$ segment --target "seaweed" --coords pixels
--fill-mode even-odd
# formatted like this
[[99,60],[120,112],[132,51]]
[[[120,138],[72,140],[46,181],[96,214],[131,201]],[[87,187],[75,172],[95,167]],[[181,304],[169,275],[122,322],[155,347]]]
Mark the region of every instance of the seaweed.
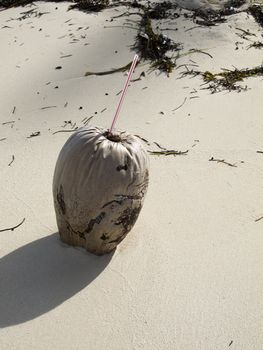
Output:
[[13,231],[20,226],[25,222],[25,218],[23,218],[21,222],[18,224],[12,227],[3,229],[0,229],[0,232],[11,231]]
[[263,47],[263,42],[259,41],[255,42],[249,45],[248,48],[249,49],[253,47],[254,48],[258,49],[262,49]]
[[142,19],[140,25],[140,30],[136,38],[136,42],[134,47],[139,53],[142,59],[152,61],[151,67],[154,69],[158,69],[163,72],[170,73],[176,65],[176,62],[173,58],[166,55],[168,51],[179,51],[181,48],[181,44],[175,43],[168,37],[160,33],[157,33],[153,30],[151,18],[147,9],[142,16]]
[[[32,0],[0,0],[0,8],[8,8],[21,6],[25,6],[29,4],[32,4],[36,1]],[[66,0],[45,0],[43,1],[50,2],[63,2]]]
[[191,70],[184,72],[183,75],[201,76],[206,84],[209,84],[206,89],[210,89],[212,93],[213,93],[225,90],[231,91],[235,91],[239,92],[243,90],[247,90],[247,86],[243,87],[237,83],[242,82],[247,78],[252,77],[263,76],[263,65],[252,68],[239,69],[235,68],[234,70],[225,70],[221,72],[217,73],[212,73],[208,71],[203,72]]
[[[196,24],[206,26],[214,26],[218,24],[226,22],[226,16],[229,16],[237,13],[241,11],[237,10],[247,1],[244,0],[229,0],[224,6],[221,10],[209,10],[201,8],[198,9],[194,11],[193,19],[194,19]],[[201,19],[196,19],[196,18],[200,18]]]
[[222,163],[231,167],[237,167],[237,165],[232,163],[230,163],[226,161],[223,159],[216,159],[213,157],[212,156],[209,160],[209,161],[213,161],[218,163]]
[[[169,1],[162,1],[164,2],[152,4],[154,5],[153,6],[148,12],[148,16],[152,19],[162,19],[171,18],[171,13],[168,11],[174,9],[178,6]],[[178,13],[177,15],[176,13],[175,17],[179,17]]]
[[100,76],[112,74],[119,72],[124,72],[129,69],[130,69],[132,62],[130,62],[124,66],[117,68],[106,71],[96,72],[87,72],[86,71],[85,76],[95,75]]
[[74,9],[76,8],[83,11],[92,12],[97,12],[101,11],[109,6],[109,0],[74,0],[74,4],[69,6],[69,9]]
[[173,156],[180,155],[186,155],[188,152],[188,150],[184,151],[168,150],[164,149],[166,150],[158,151],[149,151],[147,152],[151,155],[155,155],[159,156],[164,155],[164,156],[175,155]]
[[248,13],[253,16],[257,23],[262,27],[263,27],[263,7],[259,5],[253,5],[248,8]]

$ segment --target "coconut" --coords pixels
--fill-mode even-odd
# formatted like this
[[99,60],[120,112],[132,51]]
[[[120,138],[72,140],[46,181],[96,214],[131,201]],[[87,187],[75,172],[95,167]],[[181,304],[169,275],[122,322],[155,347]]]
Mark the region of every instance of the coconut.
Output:
[[57,223],[61,239],[67,244],[84,247],[87,251],[99,255],[111,252],[124,239],[135,223],[141,210],[148,185],[149,172],[148,167],[149,163],[147,154],[139,138],[125,132],[114,134],[97,127],[85,127],[77,130],[68,140],[63,147],[58,157],[53,178],[53,194]]

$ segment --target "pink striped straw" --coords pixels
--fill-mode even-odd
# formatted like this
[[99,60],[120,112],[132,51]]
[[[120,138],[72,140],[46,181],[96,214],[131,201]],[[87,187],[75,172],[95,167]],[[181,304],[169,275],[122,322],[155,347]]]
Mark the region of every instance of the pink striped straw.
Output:
[[137,54],[135,54],[127,79],[118,104],[112,124],[109,130],[110,134],[114,128],[118,117],[120,112],[121,107],[127,91],[128,87],[130,81],[135,68],[137,62],[139,57]]

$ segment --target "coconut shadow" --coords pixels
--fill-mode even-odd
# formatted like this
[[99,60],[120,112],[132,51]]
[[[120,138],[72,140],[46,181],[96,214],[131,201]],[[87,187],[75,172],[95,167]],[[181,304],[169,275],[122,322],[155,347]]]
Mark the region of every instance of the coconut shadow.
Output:
[[53,309],[71,297],[90,284],[106,267],[110,261],[114,253],[99,257],[88,253],[82,250],[70,247],[60,242],[58,233],[56,233],[32,242],[14,251],[0,259],[0,328],[6,327],[22,323],[33,319]]

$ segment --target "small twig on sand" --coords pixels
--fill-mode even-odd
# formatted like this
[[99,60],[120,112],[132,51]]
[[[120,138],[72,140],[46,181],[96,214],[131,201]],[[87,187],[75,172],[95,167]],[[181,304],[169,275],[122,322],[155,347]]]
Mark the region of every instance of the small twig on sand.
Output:
[[94,116],[90,116],[92,117],[87,118],[84,123],[85,127],[87,125]]
[[257,153],[259,153],[263,154],[263,151],[257,151]]
[[235,29],[240,31],[244,34],[242,35],[253,36],[257,36],[255,34],[250,32],[249,30],[245,30],[240,28],[235,28]]
[[263,216],[260,217],[256,219],[255,218],[255,222],[257,222],[263,219]]
[[184,101],[176,108],[171,111],[175,111],[182,107],[185,103],[187,99],[187,97],[185,97]]
[[38,132],[31,133],[31,135],[26,138],[30,138],[35,137],[40,135],[40,131],[36,131]]
[[214,57],[210,54],[202,50],[198,49],[191,49],[190,51],[189,49],[189,54],[194,53],[201,53],[207,55],[211,58],[212,58]]
[[149,154],[154,155],[160,156],[161,155],[167,156],[170,155],[185,155],[187,154],[189,150],[185,151],[168,150],[164,150],[162,151],[148,151]]
[[10,165],[14,162],[15,158],[14,155],[12,155],[12,159],[8,165],[8,166],[12,166]]
[[42,110],[51,108],[55,108],[58,106],[48,106],[40,108]]
[[133,135],[137,137],[143,141],[148,145],[150,145],[150,142],[146,139],[138,135]]
[[[130,69],[132,62],[131,62],[126,65],[122,67],[114,69],[108,71],[96,72],[86,72],[85,75],[86,76],[94,75],[101,76],[115,73],[120,72],[124,72]],[[138,67],[138,64],[137,65]]]
[[2,125],[12,124],[16,122],[14,121],[10,121],[6,122],[3,122]]
[[15,105],[12,112],[13,115],[15,113],[16,107]]
[[59,130],[53,133],[53,135],[58,133],[67,132],[73,132],[77,130],[78,128],[77,126],[75,129],[71,130]]
[[216,159],[212,157],[208,160],[210,161],[214,161],[218,163],[222,163],[227,165],[231,167],[237,167],[237,165],[235,164],[230,163],[225,161],[225,160]]
[[164,151],[168,150],[157,143],[158,142],[153,142],[156,146],[162,150],[166,150]]
[[0,141],[2,141],[6,140],[6,138],[1,138]]
[[14,230],[23,224],[25,220],[25,218],[23,218],[23,220],[17,225],[10,228],[2,229],[1,228],[0,232],[9,231],[13,231]]

